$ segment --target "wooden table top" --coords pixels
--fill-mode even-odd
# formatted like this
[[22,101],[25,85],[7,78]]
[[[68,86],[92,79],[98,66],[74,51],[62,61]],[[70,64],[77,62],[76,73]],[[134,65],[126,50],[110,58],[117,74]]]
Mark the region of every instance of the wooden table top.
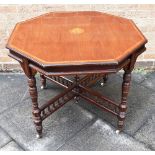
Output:
[[17,23],[12,34],[7,43],[7,48],[11,49],[16,52],[38,63],[46,66],[47,65],[71,64],[104,63],[110,62],[111,63],[117,63],[121,61],[141,46],[145,44],[147,41],[146,39],[131,20],[107,14],[98,12],[92,12],[88,11],[86,12],[69,12],[49,13],[23,22]]

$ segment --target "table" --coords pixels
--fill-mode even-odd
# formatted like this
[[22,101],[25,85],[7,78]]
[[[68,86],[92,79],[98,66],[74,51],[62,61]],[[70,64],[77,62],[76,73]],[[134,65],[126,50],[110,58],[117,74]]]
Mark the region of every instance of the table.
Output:
[[[102,110],[106,110],[118,118],[118,128],[117,133],[122,131],[125,119],[127,107],[127,98],[129,90],[131,78],[131,73],[137,58],[141,53],[145,51],[145,46],[147,40],[136,26],[132,20],[100,12],[86,11],[79,12],[52,12],[24,21],[17,23],[10,37],[6,46],[10,51],[9,56],[17,60],[20,64],[24,72],[28,79],[29,90],[32,101],[32,108],[33,118],[37,133],[37,138],[42,137],[42,121],[60,108],[66,103],[72,99],[76,99],[77,103],[80,97],[84,99],[90,103],[94,104]],[[122,94],[120,103],[116,103],[102,94],[90,88],[91,85],[101,79],[106,82],[108,74],[115,73],[122,69],[124,70],[122,89]],[[46,79],[56,83],[66,89],[65,91],[56,96],[43,105],[39,107],[38,102],[38,96],[35,76],[38,71],[40,73],[42,89],[46,88]],[[75,80],[71,80],[65,77],[67,75],[72,75]]]

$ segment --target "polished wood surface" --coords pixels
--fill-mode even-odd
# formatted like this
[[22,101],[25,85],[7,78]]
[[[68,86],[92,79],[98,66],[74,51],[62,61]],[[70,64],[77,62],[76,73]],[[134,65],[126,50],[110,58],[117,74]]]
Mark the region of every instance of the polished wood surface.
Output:
[[146,39],[131,20],[103,13],[97,12],[92,12],[88,11],[86,12],[72,12],[50,13],[28,20],[17,24],[8,42],[7,47],[8,48],[32,60],[37,63],[46,65],[67,64],[80,64],[108,62],[114,63],[118,63],[134,52],[148,41]]
[[[85,12],[49,13],[17,24],[8,42],[7,47],[10,51],[9,55],[20,63],[23,70],[28,79],[29,90],[32,101],[32,107],[33,119],[37,133],[37,137],[42,137],[42,121],[45,119],[72,99],[75,98],[77,102],[80,97],[84,99],[90,103],[95,105],[102,110],[110,113],[118,118],[118,128],[117,133],[122,131],[126,115],[127,107],[127,98],[129,90],[131,78],[131,73],[134,67],[137,57],[146,50],[145,45],[147,41],[142,34],[131,20],[102,13],[96,12]],[[117,103],[109,98],[94,90],[89,87],[94,83],[101,79],[106,82],[107,78],[107,74],[115,73],[121,69],[125,70],[123,78],[121,101]],[[65,88],[63,92],[59,94],[40,106],[38,103],[38,95],[35,76],[38,71],[40,73],[42,89],[46,88],[46,79],[47,79]],[[73,80],[68,79],[63,75],[73,75]]]

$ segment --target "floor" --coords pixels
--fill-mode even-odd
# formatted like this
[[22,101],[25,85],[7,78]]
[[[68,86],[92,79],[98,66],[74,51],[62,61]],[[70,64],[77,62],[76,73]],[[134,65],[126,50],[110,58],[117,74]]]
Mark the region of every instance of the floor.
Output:
[[[87,151],[94,150],[155,150],[155,72],[133,72],[131,87],[128,99],[128,109],[124,131],[118,135],[115,132],[117,124],[117,120],[111,114],[102,111],[82,99],[77,103],[73,100],[69,102],[62,108],[57,111],[49,117],[43,122],[43,138],[39,139],[36,139],[36,132],[32,121],[31,108],[31,102],[28,90],[26,77],[22,74],[4,73],[0,73],[0,106],[1,104],[0,113],[0,151],[27,150],[57,150],[61,151],[66,150],[89,150]],[[122,78],[122,73],[114,74],[110,75],[107,84],[103,87],[100,86],[100,81],[92,87],[96,89],[115,101],[119,101],[121,93],[120,94]],[[48,81],[47,89],[43,90],[40,89],[40,83],[38,75],[37,78],[37,84],[39,95],[39,104],[41,104],[62,91],[62,88]]]

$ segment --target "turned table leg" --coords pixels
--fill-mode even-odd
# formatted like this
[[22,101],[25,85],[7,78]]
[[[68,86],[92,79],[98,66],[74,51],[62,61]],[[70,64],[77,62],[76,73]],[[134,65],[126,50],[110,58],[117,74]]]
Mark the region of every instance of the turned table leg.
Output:
[[32,105],[32,109],[33,119],[37,132],[37,138],[41,138],[42,136],[42,123],[40,110],[38,106],[38,96],[36,84],[36,80],[34,76],[30,77],[32,78],[28,78],[29,89],[30,97],[31,95]]
[[131,72],[129,71],[125,71],[123,76],[122,91],[121,104],[120,102],[119,108],[118,123],[118,130],[115,132],[118,133],[123,129],[125,118],[127,107],[127,98],[129,90],[131,78]]
[[104,86],[106,83],[108,79],[108,75],[106,74],[105,74],[102,80],[101,85],[102,86]]
[[41,84],[41,89],[45,89],[46,87],[46,79],[44,75],[42,74],[40,74]]

